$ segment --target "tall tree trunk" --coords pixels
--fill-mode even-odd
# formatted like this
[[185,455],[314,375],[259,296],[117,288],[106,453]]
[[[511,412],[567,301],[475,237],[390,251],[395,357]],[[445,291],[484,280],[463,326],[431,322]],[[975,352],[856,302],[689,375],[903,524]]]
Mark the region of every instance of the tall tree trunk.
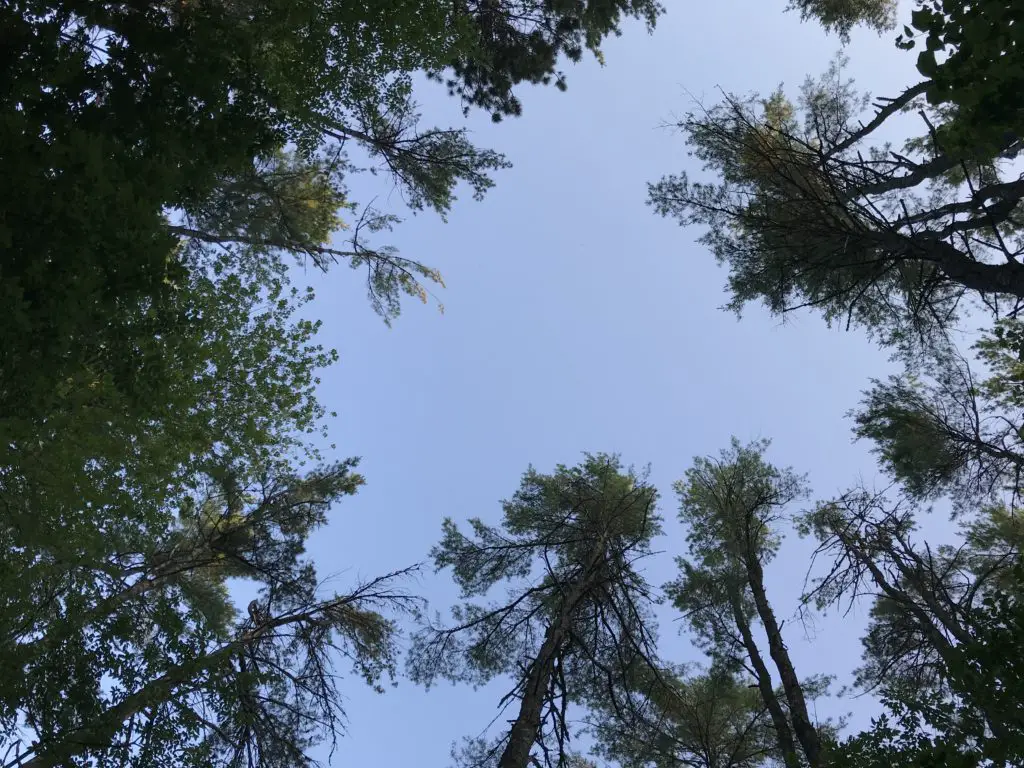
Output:
[[731,589],[730,596],[734,620],[742,638],[747,654],[756,674],[758,689],[771,718],[777,740],[786,768],[801,768],[789,721],[776,695],[772,682],[770,673],[761,655],[751,630],[749,622],[744,614],[738,593]]
[[749,582],[758,614],[766,631],[771,656],[779,673],[785,695],[789,706],[793,729],[811,767],[816,768],[822,764],[820,736],[810,719],[800,683],[782,637],[781,631],[765,591],[763,569],[755,553],[745,557]]
[[544,641],[537,656],[531,664],[520,705],[519,712],[510,732],[509,740],[499,760],[499,768],[525,768],[529,765],[530,754],[540,728],[545,694],[549,685],[554,667],[554,661],[567,632],[567,623],[560,617],[557,623],[548,627]]
[[[930,615],[905,590],[901,589],[889,580],[870,556],[854,543],[843,539],[843,543],[868,570],[874,582],[888,598],[905,607],[913,615],[920,627],[922,633],[926,635],[945,665],[949,667],[955,663],[953,645],[934,624]],[[970,641],[969,635],[962,626],[953,627],[953,620],[938,605],[933,596],[929,599],[926,585],[919,585],[919,589],[926,604],[933,612],[947,630],[961,643]],[[1003,741],[1012,735],[1001,719],[991,717],[992,713],[983,709],[982,713],[988,726],[994,735]],[[895,558],[901,574],[908,578],[905,566],[900,563],[899,558]]]
[[556,657],[569,632],[574,614],[580,602],[597,583],[595,569],[604,558],[604,538],[602,537],[588,563],[585,571],[566,597],[556,621],[547,628],[544,641],[530,666],[525,684],[518,714],[510,731],[509,740],[498,762],[498,768],[528,768],[531,751],[537,739],[547,690],[550,685]]
[[234,639],[205,654],[172,667],[159,677],[154,679],[103,712],[90,722],[69,732],[61,734],[57,741],[37,744],[35,757],[19,764],[18,768],[53,768],[69,764],[70,760],[92,749],[102,749],[109,744],[126,721],[146,708],[156,707],[171,698],[177,688],[187,684],[201,674],[210,670],[256,640],[279,628],[312,620],[329,608],[342,607],[351,603],[353,598],[347,597],[316,605],[308,609],[269,619],[243,633]]
[[101,749],[111,741],[126,721],[144,709],[167,700],[172,696],[175,689],[229,657],[247,641],[240,639],[227,644],[208,654],[176,666],[160,677],[149,682],[136,692],[106,710],[92,722],[62,736],[59,742],[51,744],[40,743],[36,756],[21,764],[18,768],[55,768],[69,763],[72,758],[79,756],[91,749]]

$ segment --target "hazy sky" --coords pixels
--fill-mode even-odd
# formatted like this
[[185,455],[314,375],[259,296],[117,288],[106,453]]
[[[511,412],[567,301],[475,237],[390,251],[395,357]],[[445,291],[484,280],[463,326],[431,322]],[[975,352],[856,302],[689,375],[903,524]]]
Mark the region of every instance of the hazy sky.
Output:
[[[604,69],[592,60],[569,70],[569,91],[524,91],[524,116],[495,126],[483,115],[472,122],[476,142],[504,151],[515,164],[482,203],[460,200],[446,225],[430,213],[408,218],[390,238],[405,254],[442,270],[448,287],[440,292],[446,314],[410,303],[392,329],[385,328],[366,303],[360,274],[339,268],[316,282],[324,342],[339,349],[342,361],[323,378],[321,400],[340,415],[332,427],[338,455],[361,455],[368,487],[333,511],[333,522],[315,538],[311,550],[323,575],[337,574],[338,586],[422,560],[438,537],[442,517],[495,519],[529,463],[542,470],[577,461],[582,451],[619,452],[628,463],[650,464],[669,526],[647,573],[657,585],[672,577],[672,557],[682,546],[670,484],[682,475],[694,455],[716,452],[733,436],[773,438],[769,459],[809,473],[816,494],[826,496],[875,471],[864,445],[853,445],[845,415],[870,377],[886,373],[888,363],[860,334],[827,329],[817,315],[794,318],[785,324],[752,307],[741,321],[721,310],[725,273],[695,240],[699,233],[658,218],[645,204],[645,183],[692,165],[678,136],[660,126],[699,99],[714,103],[718,90],[767,92],[783,81],[790,88],[825,69],[840,43],[784,10],[783,0],[725,0],[719,3],[673,3],[652,37],[635,24],[607,45]],[[382,697],[349,679],[349,730],[332,761],[337,765],[446,767],[451,742],[485,729],[505,688],[501,682],[481,691],[444,684],[426,694],[406,681]],[[794,613],[810,547],[791,536],[769,571],[769,586],[799,673],[833,672],[843,678],[857,663],[864,614],[819,622],[809,642]],[[913,55],[896,51],[891,40],[858,33],[848,49],[850,74],[870,92],[891,96],[914,78]],[[661,627],[663,655],[676,662],[699,659],[667,608]],[[428,571],[414,588],[444,612],[455,595],[448,577]],[[432,90],[423,96],[424,112],[442,122],[459,123],[458,105]],[[857,699],[818,704],[819,712],[848,712],[863,726],[874,705]],[[401,210],[398,194],[377,204]],[[367,186],[353,186],[365,203]]]

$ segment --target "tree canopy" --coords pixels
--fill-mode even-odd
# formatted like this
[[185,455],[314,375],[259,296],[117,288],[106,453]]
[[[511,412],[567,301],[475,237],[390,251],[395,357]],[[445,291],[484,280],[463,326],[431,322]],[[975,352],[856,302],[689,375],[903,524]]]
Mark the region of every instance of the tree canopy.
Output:
[[[125,337],[124,314],[173,302],[171,293],[190,271],[205,275],[226,252],[238,260],[280,270],[294,258],[324,267],[337,260],[366,271],[371,303],[386,319],[397,315],[403,294],[426,299],[425,283],[441,281],[437,272],[373,240],[397,221],[395,214],[355,209],[344,180],[364,166],[391,174],[410,208],[448,212],[462,183],[478,198],[492,185],[491,173],[508,165],[498,153],[472,145],[464,128],[422,127],[414,99],[413,78],[419,73],[451,73],[450,87],[470,104],[506,115],[519,113],[516,85],[549,81],[562,54],[578,59],[585,48],[599,53],[601,40],[626,17],[643,17],[651,26],[662,9],[652,0],[559,3],[454,5],[426,0],[403,0],[365,7],[329,0],[188,0],[151,3],[65,0],[19,0],[0,9],[5,41],[0,89],[0,172],[9,180],[3,202],[0,300],[10,313],[0,337],[3,358],[0,417],[27,412],[19,388],[47,397],[95,363],[88,340],[104,336]],[[155,313],[147,334],[164,333],[171,318]],[[12,372],[28,369],[38,378],[28,382]],[[349,233],[346,247],[334,244],[340,230]]]
[[[763,566],[772,559],[779,545],[778,523],[785,508],[805,493],[802,479],[788,470],[780,470],[762,459],[768,444],[764,441],[743,447],[736,439],[719,457],[699,457],[676,487],[680,500],[680,520],[686,525],[690,557],[678,557],[679,578],[665,587],[674,604],[690,622],[698,640],[717,664],[749,673],[762,698],[774,729],[778,754],[787,767],[800,765],[804,758],[811,767],[824,764],[821,735],[810,717],[802,684],[783,641],[782,628],[767,595]],[[770,657],[780,679],[783,696],[779,696],[754,631],[755,623],[761,624],[767,637]]]
[[[1002,317],[1013,313],[1024,293],[1019,204],[1024,188],[1009,162],[1022,149],[1019,139],[1007,133],[995,148],[957,146],[942,138],[956,111],[944,103],[933,107],[924,103],[933,83],[925,79],[894,97],[874,100],[874,113],[863,116],[871,101],[856,92],[840,57],[820,80],[807,80],[794,101],[780,91],[766,97],[729,95],[721,104],[691,113],[678,124],[694,154],[716,178],[712,181],[692,180],[688,173],[669,175],[649,187],[649,201],[660,214],[707,228],[701,240],[729,270],[730,307],[738,311],[750,301],[762,302],[776,315],[807,307],[819,310],[828,322],[864,327],[884,343],[906,347],[939,344],[967,307]],[[910,136],[901,148],[874,138],[909,111],[918,111],[925,135]]]
[[[409,297],[425,301],[441,274],[383,241],[399,215],[352,199],[352,178],[367,171],[387,178],[408,210],[448,215],[460,194],[483,198],[509,160],[472,142],[466,127],[424,125],[415,96],[433,80],[464,108],[501,120],[522,114],[525,86],[566,86],[565,62],[579,62],[632,21],[651,29],[665,9],[655,0],[395,0],[358,4],[321,0],[12,0],[0,5],[0,285],[0,583],[0,768],[151,767],[296,768],[344,732],[347,687],[359,682],[380,693],[404,671],[415,684],[504,682],[493,725],[452,753],[463,768],[856,768],[1020,765],[1024,760],[1022,495],[1024,458],[1024,232],[1022,4],[920,0],[904,26],[895,0],[792,0],[788,8],[849,43],[854,26],[867,26],[913,54],[920,79],[888,98],[857,93],[843,57],[794,93],[735,95],[692,112],[677,124],[703,170],[669,174],[648,187],[656,212],[705,229],[700,240],[729,271],[730,309],[761,301],[776,315],[812,307],[829,322],[862,329],[895,352],[903,371],[871,380],[851,415],[854,438],[868,442],[884,479],[813,497],[811,479],[768,461],[769,441],[732,442],[720,453],[696,457],[675,486],[681,535],[665,537],[654,482],[613,453],[585,453],[578,464],[527,470],[497,517],[446,518],[429,559],[461,592],[446,621],[408,589],[416,564],[331,590],[306,546],[366,482],[355,459],[332,444],[320,376],[339,356],[322,344],[295,266],[346,264],[362,274],[371,308],[390,324]],[[867,611],[852,690],[876,696],[883,712],[858,734],[813,706],[832,689],[833,674],[809,674],[772,579],[793,532],[813,547],[797,613]],[[670,659],[656,634],[662,604],[669,604],[696,659]],[[648,581],[656,540],[665,540],[676,571],[659,590]],[[956,523],[946,538],[934,537],[929,522],[940,508]]]
[[[518,712],[509,730],[491,743],[470,743],[467,757],[474,764],[496,765],[500,768],[526,768],[534,760],[562,768],[572,756],[567,747],[570,736],[567,708],[593,697],[615,703],[636,667],[655,669],[655,640],[651,614],[652,591],[636,568],[636,561],[649,553],[651,539],[661,531],[655,508],[657,494],[644,477],[622,467],[616,456],[595,454],[576,467],[558,466],[551,475],[528,469],[516,494],[503,504],[502,526],[489,526],[477,517],[469,521],[473,536],[463,534],[452,520],[445,521],[443,541],[431,552],[437,568],[450,568],[465,598],[483,597],[501,582],[509,582],[507,598],[487,605],[469,601],[452,609],[455,626],[426,625],[416,636],[410,658],[412,678],[428,684],[439,677],[481,683],[501,674],[513,676],[514,685],[500,705],[518,701]],[[540,755],[530,758],[535,745]]]

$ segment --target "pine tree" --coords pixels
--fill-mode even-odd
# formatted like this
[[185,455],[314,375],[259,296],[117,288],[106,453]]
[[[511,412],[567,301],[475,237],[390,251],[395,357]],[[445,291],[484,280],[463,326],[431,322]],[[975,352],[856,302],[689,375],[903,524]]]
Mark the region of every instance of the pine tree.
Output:
[[519,702],[510,728],[491,743],[470,743],[474,759],[499,768],[525,768],[535,760],[551,766],[565,766],[569,760],[567,707],[595,696],[610,701],[621,695],[625,681],[636,667],[656,668],[650,609],[653,594],[634,564],[650,552],[650,540],[661,530],[655,510],[657,494],[644,477],[622,467],[617,457],[596,453],[574,468],[559,466],[549,475],[528,469],[516,494],[503,504],[503,524],[495,527],[471,518],[472,537],[462,533],[452,520],[445,521],[443,540],[431,553],[437,568],[450,568],[465,598],[483,597],[501,582],[509,582],[507,598],[491,604],[467,602],[454,608],[455,627],[426,626],[415,636],[410,665],[413,678],[427,684],[438,678],[478,683],[509,673],[516,683],[500,704]]
[[[781,757],[788,768],[796,768],[804,758],[813,768],[825,764],[821,732],[808,713],[804,683],[798,676],[782,635],[782,628],[765,589],[764,567],[778,550],[780,533],[778,526],[785,508],[805,493],[804,481],[789,470],[780,470],[764,461],[765,441],[743,446],[737,440],[717,458],[698,458],[675,488],[680,498],[680,518],[688,531],[689,557],[677,558],[681,576],[665,587],[677,608],[684,613],[703,647],[714,661],[728,669],[745,668],[755,681],[771,720]],[[767,637],[770,657],[781,681],[781,697],[775,688],[770,671],[754,634],[755,621],[762,626]]]

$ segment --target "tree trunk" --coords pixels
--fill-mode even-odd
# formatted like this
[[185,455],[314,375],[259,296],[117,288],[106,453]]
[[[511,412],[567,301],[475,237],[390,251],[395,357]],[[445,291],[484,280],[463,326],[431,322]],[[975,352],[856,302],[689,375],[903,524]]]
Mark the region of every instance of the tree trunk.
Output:
[[525,768],[529,765],[531,752],[541,726],[541,719],[547,690],[550,684],[556,656],[567,636],[573,616],[580,601],[594,586],[597,580],[594,570],[604,557],[604,541],[602,537],[581,578],[567,596],[556,621],[546,629],[544,642],[530,666],[525,684],[518,714],[510,732],[509,740],[498,762],[498,768]]
[[886,233],[881,237],[885,247],[890,247],[897,252],[903,252],[908,259],[933,263],[945,274],[948,279],[978,293],[987,294],[1008,294],[1024,299],[1024,265],[1014,261],[992,264],[976,261],[946,241]]
[[20,764],[18,768],[53,768],[68,764],[70,760],[92,749],[103,749],[128,719],[146,708],[155,706],[170,699],[176,689],[229,658],[250,643],[278,628],[311,620],[328,608],[349,604],[353,598],[341,598],[330,602],[318,604],[309,609],[270,619],[210,652],[173,667],[159,677],[150,681],[115,705],[108,708],[91,722],[67,733],[60,734],[59,740],[49,743],[39,743],[36,756]]
[[567,628],[561,618],[557,624],[549,627],[545,634],[545,639],[536,658],[532,662],[525,686],[518,715],[510,731],[509,741],[504,750],[499,761],[499,768],[527,768],[531,751],[540,728],[545,693],[549,685],[554,666],[555,657],[565,637]]
[[747,654],[756,674],[759,692],[771,718],[778,743],[786,768],[801,768],[789,721],[775,693],[770,674],[753,637],[749,623],[743,612],[739,596],[734,590],[730,595],[734,620],[741,635]]
[[748,577],[757,611],[768,636],[770,654],[779,672],[783,688],[789,707],[794,731],[812,768],[817,768],[822,762],[820,737],[810,719],[800,683],[782,638],[781,631],[765,591],[763,580],[763,569],[755,554],[746,558]]
[[[872,558],[854,543],[843,540],[844,544],[869,571],[875,584],[893,601],[906,607],[918,622],[922,631],[929,639],[944,664],[948,667],[955,662],[952,643],[936,627],[928,613],[906,592],[890,582]],[[990,712],[981,710],[986,722],[994,735],[1001,740],[1008,739],[1011,734],[999,719],[993,718]],[[943,619],[944,611],[939,610],[936,616],[959,642],[970,642],[969,636],[963,628],[958,626],[955,631],[949,618]],[[939,608],[933,597],[929,599],[922,584],[918,586],[923,598],[933,613]],[[906,568],[896,556],[897,566],[906,578]]]
[[54,768],[68,763],[72,759],[91,749],[102,748],[111,741],[126,720],[137,714],[145,708],[168,700],[176,688],[228,657],[246,641],[240,639],[227,644],[213,652],[175,667],[105,711],[94,722],[62,735],[61,741],[51,745],[40,744],[38,754],[26,762],[20,764],[19,768]]

